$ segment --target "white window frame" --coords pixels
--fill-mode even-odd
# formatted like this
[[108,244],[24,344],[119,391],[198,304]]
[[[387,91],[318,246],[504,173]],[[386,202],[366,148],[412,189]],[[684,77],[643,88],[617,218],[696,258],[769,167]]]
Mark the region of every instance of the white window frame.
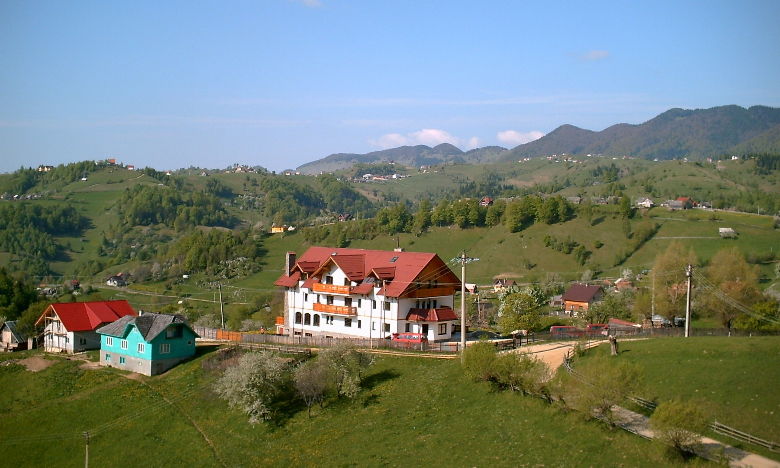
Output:
[[145,352],[145,343],[138,343],[137,346],[137,352],[140,354],[144,354]]
[[168,343],[163,343],[159,345],[159,352],[162,354],[169,354],[171,351],[170,344]]
[[126,350],[128,349],[128,343],[126,339],[124,339],[120,341],[120,347],[121,349]]
[[107,338],[106,336],[106,345],[109,346],[113,346],[113,337],[108,336]]

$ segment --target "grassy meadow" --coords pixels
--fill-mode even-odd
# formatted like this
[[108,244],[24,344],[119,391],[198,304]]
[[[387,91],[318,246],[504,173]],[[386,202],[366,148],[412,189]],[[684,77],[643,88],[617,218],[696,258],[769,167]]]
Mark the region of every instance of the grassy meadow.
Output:
[[[203,363],[211,357],[213,350],[202,346],[197,358],[157,377],[133,379],[115,369],[81,370],[78,362],[52,357],[57,363],[42,372],[32,373],[17,365],[0,366],[0,444],[4,449],[4,462],[9,466],[82,466],[84,450],[83,431],[90,431],[90,463],[94,466],[405,466],[414,465],[485,466],[553,465],[558,466],[657,466],[670,464],[658,447],[643,439],[560,410],[537,399],[494,390],[487,384],[466,380],[457,360],[437,360],[409,357],[378,357],[375,365],[368,371],[361,394],[353,401],[332,401],[323,408],[315,407],[309,419],[302,403],[291,400],[279,406],[275,421],[251,426],[240,412],[229,408],[211,390],[217,372],[204,369]],[[694,465],[707,464],[695,459]]]
[[[644,398],[662,401],[677,398],[702,402],[715,420],[764,439],[780,442],[780,395],[777,391],[777,385],[780,380],[780,337],[767,336],[763,337],[716,337],[668,338],[619,342],[620,358],[640,365],[644,372]],[[589,353],[582,359],[588,359],[589,355],[609,353],[608,346],[602,345]],[[714,438],[733,444],[737,442],[720,436]],[[780,454],[766,454],[780,460]]]

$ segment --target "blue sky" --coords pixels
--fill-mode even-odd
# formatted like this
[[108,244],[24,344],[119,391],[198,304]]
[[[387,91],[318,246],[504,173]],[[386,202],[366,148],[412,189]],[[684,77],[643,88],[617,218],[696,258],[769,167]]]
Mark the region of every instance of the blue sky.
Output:
[[596,2],[301,0],[120,2],[0,0],[0,172],[22,167],[112,157],[129,164],[166,169],[194,166],[220,168],[239,162],[279,171],[338,152],[364,152],[407,144],[453,143],[464,149],[487,145],[516,146],[567,123],[596,131],[618,122],[641,123],[672,107],[704,108],[727,104],[780,106],[780,1],[716,1]]

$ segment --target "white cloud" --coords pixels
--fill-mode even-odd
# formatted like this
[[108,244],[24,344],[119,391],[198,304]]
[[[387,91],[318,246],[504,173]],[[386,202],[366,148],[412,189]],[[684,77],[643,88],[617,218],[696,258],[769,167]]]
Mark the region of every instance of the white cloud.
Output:
[[590,50],[580,55],[580,59],[584,61],[596,61],[605,59],[609,57],[609,51],[603,50]]
[[370,140],[370,144],[377,147],[384,149],[392,148],[406,145],[410,144],[408,138],[400,134],[396,133],[390,133],[382,136],[375,140]]
[[497,137],[500,142],[509,145],[514,145],[514,146],[530,142],[538,139],[544,136],[544,133],[536,130],[527,132],[520,132],[513,130],[505,130],[497,133]]
[[[392,133],[383,135],[375,140],[369,140],[369,144],[383,149],[392,148],[405,145],[426,145],[432,147],[444,143],[449,143],[457,146],[461,143],[461,139],[448,133],[447,131],[439,129],[421,129],[421,130],[404,135],[397,133]],[[479,142],[475,137],[468,140],[467,145],[469,145],[473,142]]]
[[467,150],[469,150],[477,148],[481,146],[481,142],[479,138],[475,136],[470,138],[469,139],[465,145]]
[[422,144],[430,146],[435,146],[444,143],[449,143],[455,145],[459,145],[459,139],[443,130],[437,129],[423,129],[419,131],[411,133],[410,136],[417,144]]

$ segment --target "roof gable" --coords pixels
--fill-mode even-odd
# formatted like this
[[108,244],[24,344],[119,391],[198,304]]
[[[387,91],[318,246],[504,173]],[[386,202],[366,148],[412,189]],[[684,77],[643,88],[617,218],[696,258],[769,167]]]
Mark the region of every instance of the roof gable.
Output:
[[172,315],[166,314],[145,313],[145,314],[133,317],[124,317],[110,324],[98,329],[96,333],[122,338],[126,337],[132,327],[137,329],[145,341],[150,342],[170,326],[176,324],[181,324],[190,330],[197,337],[198,335],[192,329],[187,322],[184,316],[177,314]]
[[591,286],[580,284],[573,284],[563,295],[563,301],[584,302],[592,302],[596,296],[596,295],[600,293],[602,288],[599,286]]
[[115,301],[76,302],[72,303],[56,303],[50,304],[36,322],[36,325],[40,324],[48,314],[53,313],[59,318],[66,330],[70,332],[85,331],[91,331],[104,324],[111,323],[124,316],[135,316],[137,315],[128,302],[124,300],[119,300]]
[[[386,283],[380,293],[389,297],[399,297],[409,290],[419,288],[424,281],[434,281],[454,287],[460,287],[460,280],[435,253],[408,252],[324,247],[315,246],[310,248],[300,257],[294,269],[312,275],[320,273],[322,268],[331,261],[344,272],[351,281],[361,282],[368,276],[375,276]],[[281,284],[287,275],[282,275],[276,282]]]

